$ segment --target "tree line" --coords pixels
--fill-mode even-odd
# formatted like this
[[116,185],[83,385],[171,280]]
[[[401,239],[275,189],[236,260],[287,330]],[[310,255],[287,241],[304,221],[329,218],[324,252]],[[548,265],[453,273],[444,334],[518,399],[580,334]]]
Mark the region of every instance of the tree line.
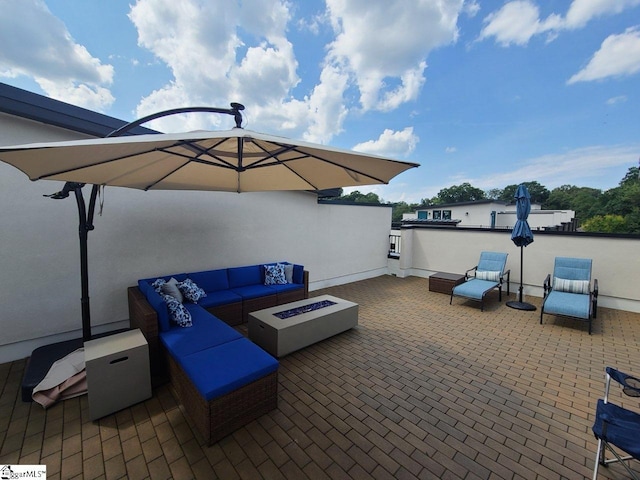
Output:
[[[580,230],[587,232],[620,233],[640,234],[640,167],[631,167],[616,187],[603,191],[595,188],[564,185],[550,190],[536,181],[524,182],[530,194],[532,202],[541,204],[542,208],[548,210],[574,210]],[[392,222],[400,222],[404,213],[411,213],[418,209],[437,205],[482,200],[496,200],[513,203],[517,185],[509,185],[501,189],[493,189],[485,191],[465,182],[460,185],[456,185],[440,190],[436,196],[430,199],[421,199],[421,203],[385,202],[375,193],[363,193],[356,191],[335,197],[333,199],[347,202],[391,205],[393,209]]]

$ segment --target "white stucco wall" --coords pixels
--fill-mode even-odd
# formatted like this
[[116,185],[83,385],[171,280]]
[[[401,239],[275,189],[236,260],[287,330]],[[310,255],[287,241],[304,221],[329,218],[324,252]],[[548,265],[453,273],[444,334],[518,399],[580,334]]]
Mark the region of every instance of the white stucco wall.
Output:
[[[109,186],[105,192],[103,217],[96,214],[94,231],[89,232],[89,287],[94,333],[128,325],[127,287],[143,277],[284,260],[303,264],[310,272],[310,289],[315,289],[385,274],[391,208],[318,204],[316,195],[305,192],[233,193],[203,192],[146,192]],[[2,204],[0,238],[0,323],[0,363],[28,356],[35,347],[81,335],[78,216],[75,198],[53,200],[42,196],[59,191],[64,183],[49,181],[30,182],[21,171],[0,162],[0,200]],[[6,122],[7,116],[0,116],[0,144],[7,145],[32,142],[78,138],[77,134],[67,134],[62,130],[27,121]]]

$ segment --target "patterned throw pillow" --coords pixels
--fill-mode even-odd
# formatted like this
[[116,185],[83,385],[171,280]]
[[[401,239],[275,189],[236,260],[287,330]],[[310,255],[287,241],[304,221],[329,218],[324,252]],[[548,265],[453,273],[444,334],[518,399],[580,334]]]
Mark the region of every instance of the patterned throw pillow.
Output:
[[590,282],[587,280],[573,280],[565,279],[554,277],[553,289],[557,291],[570,293],[585,294],[590,294]]
[[476,274],[476,279],[491,281],[498,282],[500,281],[501,272],[499,271],[477,271]]
[[163,286],[166,282],[164,279],[160,278],[156,279],[151,285],[157,293],[161,293],[161,292],[162,284]]
[[192,327],[192,318],[189,312],[183,304],[179,302],[176,298],[170,295],[164,295],[163,297],[167,305],[169,311],[169,315],[172,321],[174,321],[178,326],[183,327]]
[[275,265],[264,265],[265,271],[265,285],[282,285],[287,283],[284,270],[284,264],[277,264]]
[[182,282],[178,283],[178,287],[182,293],[185,299],[193,303],[197,303],[201,299],[206,296],[206,293],[194,282],[190,279],[186,279]]

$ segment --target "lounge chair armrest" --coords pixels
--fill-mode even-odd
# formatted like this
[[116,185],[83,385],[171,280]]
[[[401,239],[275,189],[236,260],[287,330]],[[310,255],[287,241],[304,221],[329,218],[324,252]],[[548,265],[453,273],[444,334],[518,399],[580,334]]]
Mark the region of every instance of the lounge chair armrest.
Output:
[[598,294],[598,280],[596,279],[594,279],[593,296],[597,298]]
[[543,284],[544,294],[545,298],[547,294],[548,294],[552,287],[551,286],[551,275],[549,274],[547,274]]
[[477,265],[469,269],[465,272],[465,280],[466,280],[470,277],[469,272],[471,272],[475,270],[477,270]]
[[504,277],[506,274],[507,279],[507,283],[511,282],[510,281],[510,269],[504,271],[500,277],[500,282],[502,283]]

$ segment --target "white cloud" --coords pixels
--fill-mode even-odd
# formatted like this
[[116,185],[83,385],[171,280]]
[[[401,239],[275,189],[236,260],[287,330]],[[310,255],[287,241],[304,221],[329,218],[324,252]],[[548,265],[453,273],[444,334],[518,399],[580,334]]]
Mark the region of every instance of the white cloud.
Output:
[[22,76],[33,78],[48,96],[77,105],[97,110],[104,110],[112,104],[114,99],[107,87],[112,83],[114,72],[113,67],[92,56],[85,47],[76,43],[63,23],[51,13],[42,0],[3,0],[0,14],[0,76],[11,78]]
[[599,80],[610,77],[615,77],[636,74],[640,69],[640,30],[636,28],[632,28],[619,35],[611,35],[604,40],[600,48],[593,56],[586,67],[571,77],[567,83],[572,84],[577,82]]
[[393,157],[408,156],[414,151],[416,146],[419,141],[419,137],[414,132],[412,127],[407,127],[401,131],[394,131],[386,128],[377,140],[372,140],[355,145],[352,150],[387,157]]
[[[274,130],[281,130],[286,117],[282,113],[283,109],[300,110],[299,105],[289,105],[291,89],[299,82],[296,72],[297,64],[291,43],[286,39],[286,30],[290,15],[285,2],[277,0],[246,0],[242,2],[202,2],[195,0],[140,0],[131,8],[130,17],[137,29],[139,45],[148,49],[170,68],[174,77],[172,81],[143,99],[137,109],[138,116],[179,106],[204,104],[225,107],[230,100],[252,105],[247,117],[252,125],[265,125]],[[192,116],[190,126],[194,128],[207,128],[233,124],[218,116]],[[171,118],[155,123],[156,128],[175,129],[181,123]],[[246,44],[246,39],[240,37],[240,26],[253,43]],[[256,15],[257,11],[269,13]]]
[[469,0],[467,1],[466,1],[463,7],[463,12],[470,17],[475,17],[480,10],[481,8],[479,4],[478,4],[476,0]]
[[498,10],[488,15],[484,20],[485,26],[481,32],[478,40],[494,38],[497,43],[503,46],[517,45],[521,46],[526,45],[533,36],[541,34],[547,34],[547,42],[553,41],[561,31],[581,28],[594,18],[601,16],[618,14],[627,9],[640,5],[640,0],[573,0],[565,16],[553,13],[542,21],[537,4],[532,0],[514,0],[505,4]]
[[[286,35],[293,5],[285,0],[252,0],[212,3],[195,0],[138,0],[131,10],[130,18],[138,30],[138,44],[155,54],[173,73],[172,81],[148,95],[138,106],[138,116],[178,106],[201,104],[222,106],[230,100],[247,104],[248,128],[273,130],[288,136],[301,136],[310,141],[327,142],[342,129],[343,122],[351,110],[358,107],[388,111],[417,98],[425,81],[426,57],[434,48],[454,42],[457,37],[456,21],[464,5],[463,0],[422,0],[399,5],[382,0],[355,0],[346,5],[338,0],[328,0],[325,16],[315,16],[312,23],[297,22],[297,26],[317,31],[321,21],[333,27],[336,37],[328,46],[319,77],[303,98],[293,98],[292,92],[299,82],[295,52]],[[223,120],[199,117],[188,120],[191,128],[219,127]],[[166,131],[178,128],[179,120],[162,119],[151,126]],[[352,100],[354,87],[359,91],[359,100]]]
[[512,44],[521,45],[526,45],[534,35],[552,30],[559,25],[560,21],[558,15],[552,15],[542,22],[540,19],[539,10],[536,4],[528,0],[516,0],[506,4],[499,10],[487,16],[484,20],[485,26],[481,32],[479,41],[493,36],[498,44],[508,46]]
[[463,6],[463,0],[448,0],[437,2],[425,0],[403,3],[393,3],[386,0],[357,0],[346,2],[339,0],[327,0],[328,15],[337,37],[330,45],[327,62],[352,75],[360,93],[360,104],[364,110],[390,110],[407,101],[415,100],[424,82],[424,73],[428,53],[435,48],[455,42],[458,34],[456,23]]
[[569,9],[566,16],[566,28],[579,28],[583,27],[592,19],[599,16],[618,14],[628,8],[640,5],[640,0],[574,0]]
[[445,153],[449,154],[451,153],[455,153],[457,150],[457,148],[452,146],[450,147],[446,147],[445,149]]
[[610,98],[606,101],[606,104],[611,106],[614,105],[621,103],[625,103],[628,99],[629,98],[625,95],[622,95]]
[[552,189],[565,184],[584,185],[586,180],[601,179],[614,167],[632,166],[636,164],[640,145],[631,145],[629,146],[594,146],[576,149],[563,153],[551,154],[529,159],[523,159],[520,163],[522,167],[503,173],[493,173],[485,177],[469,180],[475,187],[484,189],[493,188],[502,188],[507,185],[520,183],[524,181],[537,181],[548,188]]

